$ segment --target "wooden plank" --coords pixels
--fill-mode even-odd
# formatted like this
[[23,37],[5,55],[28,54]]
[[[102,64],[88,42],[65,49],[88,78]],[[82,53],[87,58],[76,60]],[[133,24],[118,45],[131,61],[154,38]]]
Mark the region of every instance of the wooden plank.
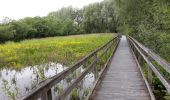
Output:
[[[106,100],[127,100],[128,97],[132,98],[129,100],[150,100],[150,96],[146,86],[143,78],[140,72],[138,66],[137,68],[136,63],[130,51],[126,38],[122,38],[116,52],[115,53],[110,66],[109,67],[106,73],[102,78],[102,80],[100,84],[95,89],[92,95],[91,99],[100,100],[103,98]],[[137,87],[139,88],[134,88]]]

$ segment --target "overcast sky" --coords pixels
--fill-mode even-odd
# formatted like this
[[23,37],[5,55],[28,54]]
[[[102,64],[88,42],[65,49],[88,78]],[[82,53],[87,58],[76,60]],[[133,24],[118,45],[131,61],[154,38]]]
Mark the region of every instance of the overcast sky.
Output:
[[49,12],[58,10],[59,9],[63,7],[65,7],[71,5],[74,7],[76,7],[80,8],[91,3],[103,1],[104,0],[0,0],[0,19],[2,19],[4,17],[8,17],[12,19],[19,19],[25,17],[44,16],[48,14]]

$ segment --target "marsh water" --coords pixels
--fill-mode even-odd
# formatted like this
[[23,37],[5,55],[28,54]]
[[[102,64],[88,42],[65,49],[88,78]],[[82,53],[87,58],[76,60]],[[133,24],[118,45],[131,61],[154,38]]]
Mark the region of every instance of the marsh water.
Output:
[[[24,96],[30,91],[38,85],[42,83],[43,83],[43,81],[47,79],[52,77],[57,74],[68,68],[67,66],[64,66],[60,64],[51,62],[50,63],[42,65],[30,66],[24,68],[19,70],[3,69],[0,70],[0,100],[18,99],[20,99]],[[91,87],[95,79],[94,78],[94,74],[92,73],[90,73],[87,75],[86,76],[81,84],[81,86],[87,89]],[[64,80],[58,85],[63,85],[59,87],[58,88],[58,92],[69,84],[69,81],[64,81]],[[84,70],[83,67],[80,67],[78,71],[79,72],[81,73]],[[71,81],[74,79],[72,78],[69,80]],[[57,93],[52,93],[54,94],[58,93],[56,92]],[[80,90],[79,92],[81,93]],[[72,75],[71,77],[73,77]]]

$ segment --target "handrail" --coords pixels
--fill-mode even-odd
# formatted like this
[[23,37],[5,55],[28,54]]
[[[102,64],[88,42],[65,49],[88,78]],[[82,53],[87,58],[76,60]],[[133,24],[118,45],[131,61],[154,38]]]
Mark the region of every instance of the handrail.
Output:
[[[145,83],[148,90],[149,94],[151,98],[151,100],[156,100],[156,99],[150,86],[146,78],[145,77],[145,76],[141,67],[138,61],[136,56],[134,56],[134,58],[140,71]],[[132,50],[133,55],[135,55],[133,51]]]
[[152,58],[160,65],[168,72],[170,73],[170,63],[169,63],[165,60],[155,53],[150,49],[141,44],[136,40],[134,38],[130,37],[141,49],[142,47],[144,51],[150,56],[152,57],[150,58]]
[[[51,98],[51,88],[62,80],[66,77],[71,74],[77,69],[81,67],[81,65],[82,65],[88,60],[93,57],[97,56],[97,53],[101,51],[102,49],[106,48],[102,54],[97,58],[93,59],[94,60],[80,76],[68,87],[66,89],[66,91],[65,91],[56,98],[58,98],[62,97],[63,98],[62,94],[63,95],[65,96],[68,95],[71,90],[73,89],[74,85],[76,85],[87,73],[92,68],[95,63],[97,63],[98,60],[101,59],[101,55],[107,54],[108,50],[112,48],[115,44],[113,44],[117,41],[119,41],[120,35],[118,35],[102,46],[90,53],[86,56],[71,66],[67,69],[56,75],[50,79],[46,80],[45,82],[41,84],[35,89],[29,93],[24,98],[23,96],[23,100],[33,100],[39,98],[39,97],[44,100],[51,100],[52,96]],[[107,62],[107,57],[106,60]]]
[[152,73],[153,71],[156,76],[161,82],[165,87],[168,92],[170,93],[170,84],[168,80],[164,77],[165,76],[161,74],[160,70],[156,68],[157,67],[153,64],[153,60],[155,61],[163,68],[169,73],[170,69],[168,68],[170,68],[169,63],[168,63],[159,56],[152,51],[141,44],[136,40],[133,38],[129,36],[128,38],[129,44],[130,42],[131,48],[132,48],[135,53],[136,51],[136,55],[143,58],[148,65],[148,80],[151,86],[152,82]]
[[100,82],[102,78],[102,77],[105,73],[108,68],[108,67],[110,64],[110,62],[114,54],[115,53],[118,46],[119,41],[117,41],[117,42],[113,50],[114,50],[109,58],[106,62],[103,69],[102,70],[100,75],[96,80],[95,84],[92,88],[91,94],[90,92],[89,94],[85,100],[91,100],[92,96],[93,93],[96,87]]

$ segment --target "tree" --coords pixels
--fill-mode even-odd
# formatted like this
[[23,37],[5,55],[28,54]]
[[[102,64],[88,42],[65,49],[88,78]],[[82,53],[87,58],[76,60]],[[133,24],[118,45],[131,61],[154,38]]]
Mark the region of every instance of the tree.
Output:
[[170,23],[170,2],[167,0],[124,0],[114,0],[115,2],[115,6],[114,4],[116,14],[119,18],[119,31],[122,32],[127,33],[132,36],[134,37],[144,44],[158,53],[163,57],[170,61],[170,57],[165,56],[169,54],[170,54],[170,50],[168,46],[166,45],[170,45],[170,41],[168,41],[166,40],[170,38],[169,31],[170,33],[170,27],[169,29]]
[[14,31],[11,27],[11,25],[7,24],[5,25],[0,25],[0,42],[2,42],[13,39],[16,33],[15,30]]

